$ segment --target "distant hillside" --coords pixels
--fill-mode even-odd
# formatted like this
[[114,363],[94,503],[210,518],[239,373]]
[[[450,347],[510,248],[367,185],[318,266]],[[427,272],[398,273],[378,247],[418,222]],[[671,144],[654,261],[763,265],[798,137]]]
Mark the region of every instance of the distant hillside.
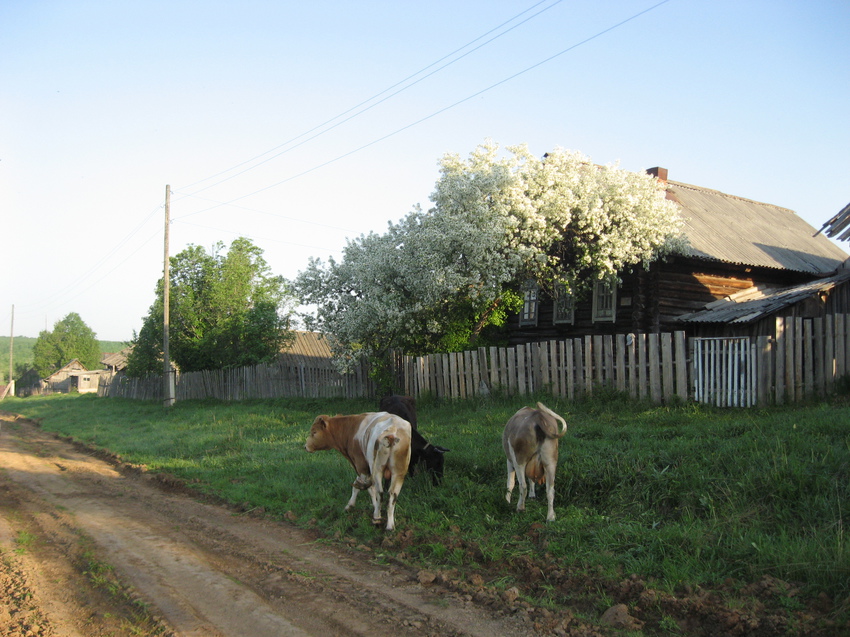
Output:
[[[16,377],[32,366],[33,358],[33,346],[38,338],[15,336],[14,341],[14,364]],[[9,371],[10,337],[6,336],[0,336],[0,384],[5,384],[8,378]],[[98,341],[102,353],[111,353],[120,351],[128,345],[124,342],[108,341]]]

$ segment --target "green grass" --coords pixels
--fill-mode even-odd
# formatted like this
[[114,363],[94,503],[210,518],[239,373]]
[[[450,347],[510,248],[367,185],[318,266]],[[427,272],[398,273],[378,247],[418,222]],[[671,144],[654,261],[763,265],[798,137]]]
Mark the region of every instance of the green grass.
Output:
[[[505,500],[505,462],[500,440],[502,427],[515,410],[537,398],[456,402],[419,401],[419,430],[434,442],[449,448],[444,485],[435,488],[422,474],[409,477],[398,501],[396,545],[403,547],[402,557],[412,563],[436,567],[491,570],[528,559],[598,572],[614,579],[635,572],[670,591],[679,585],[710,586],[732,579],[742,585],[768,575],[800,584],[805,594],[826,593],[839,600],[850,595],[850,550],[845,531],[850,513],[850,408],[838,401],[772,409],[720,410],[690,404],[665,407],[634,403],[616,394],[590,402],[568,403],[547,396],[541,399],[567,419],[570,429],[561,442],[555,501],[557,520],[545,524],[545,498],[540,497],[519,515]],[[6,400],[1,408],[41,420],[43,427],[120,455],[123,460],[179,477],[207,494],[324,532],[326,536],[381,549],[386,532],[371,526],[368,498],[363,494],[355,512],[344,513],[354,472],[338,453],[304,451],[306,433],[317,414],[355,413],[374,410],[376,401],[286,400],[241,402],[187,401],[165,410],[159,403],[99,398],[86,395]]]

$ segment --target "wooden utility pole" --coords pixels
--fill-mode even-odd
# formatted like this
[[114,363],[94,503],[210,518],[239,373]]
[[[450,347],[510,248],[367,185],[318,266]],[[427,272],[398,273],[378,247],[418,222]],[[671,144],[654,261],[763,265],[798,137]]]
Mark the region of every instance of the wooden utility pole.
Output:
[[14,397],[14,385],[13,374],[14,370],[13,355],[14,329],[14,305],[12,305],[11,312],[10,344],[9,357],[9,370],[8,381],[4,393],[0,395],[0,399],[11,393]]
[[170,185],[166,185],[165,202],[164,252],[164,277],[163,300],[164,309],[163,326],[163,368],[164,390],[164,406],[169,407],[175,403],[175,392],[174,371],[171,365],[169,349],[170,327],[170,278],[169,255],[170,203]]

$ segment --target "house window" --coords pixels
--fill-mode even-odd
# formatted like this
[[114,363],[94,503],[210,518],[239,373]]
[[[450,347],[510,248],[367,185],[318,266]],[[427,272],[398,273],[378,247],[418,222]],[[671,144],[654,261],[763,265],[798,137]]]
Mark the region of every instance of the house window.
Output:
[[554,316],[553,320],[554,324],[574,324],[575,302],[574,296],[567,290],[566,286],[560,285],[556,287],[554,302]]
[[613,280],[607,279],[605,280],[597,281],[594,286],[592,309],[593,322],[615,322],[616,290],[616,285]]
[[523,298],[524,300],[519,322],[521,326],[536,326],[538,321],[539,299],[539,287],[535,281],[527,281],[523,287]]

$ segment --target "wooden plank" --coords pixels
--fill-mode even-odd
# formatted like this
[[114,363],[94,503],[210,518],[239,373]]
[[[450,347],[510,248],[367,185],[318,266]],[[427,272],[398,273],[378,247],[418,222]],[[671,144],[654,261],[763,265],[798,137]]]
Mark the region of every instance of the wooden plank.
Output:
[[655,403],[660,403],[662,399],[662,394],[660,364],[661,360],[660,355],[659,338],[659,334],[648,334],[648,355],[650,388],[650,398]]
[[581,395],[585,393],[586,384],[584,370],[584,358],[581,338],[573,338],[574,358],[575,380],[574,386],[576,394]]
[[795,392],[794,390],[795,401],[801,401],[804,395],[803,374],[803,319],[797,316],[794,320],[794,380]]
[[498,348],[492,345],[489,349],[489,369],[490,389],[493,391],[500,387],[499,370],[499,361]]
[[555,340],[548,341],[551,390],[553,396],[561,395],[560,371],[559,342]]
[[565,340],[558,341],[559,371],[559,396],[564,397],[569,397],[569,390],[568,379],[569,369],[572,363],[572,354],[571,343],[568,348],[569,340]]
[[449,396],[453,399],[457,399],[461,397],[460,392],[460,376],[458,366],[458,360],[457,353],[448,353],[448,367],[450,375],[449,377],[451,390],[451,395]]
[[642,400],[646,398],[648,394],[649,386],[647,375],[647,343],[645,334],[637,334],[636,336],[638,355],[638,388],[639,398]]
[[466,362],[464,352],[456,352],[452,354],[455,361],[455,367],[457,378],[456,382],[457,384],[457,397],[461,399],[466,399]]
[[685,331],[677,331],[673,333],[674,343],[675,370],[674,374],[675,380],[675,392],[678,397],[683,400],[688,400],[689,396],[688,370],[687,353],[687,340]]
[[827,393],[831,393],[836,376],[835,359],[834,317],[828,314],[825,318],[825,331],[824,335],[825,349],[824,355],[825,367],[825,387]]
[[615,387],[614,371],[614,342],[613,335],[603,335],[602,340],[602,352],[604,372],[604,385],[612,389]]
[[516,376],[517,392],[521,395],[528,393],[528,380],[526,370],[527,363],[525,359],[525,354],[526,350],[524,346],[520,345],[516,347]]
[[594,389],[597,387],[603,387],[605,383],[604,348],[602,335],[593,335],[592,339],[593,355],[593,371]]
[[826,391],[826,377],[825,350],[826,346],[825,341],[825,323],[823,317],[818,317],[812,320],[813,325],[814,339],[814,358],[815,390],[817,394],[823,396]]
[[794,319],[790,317],[785,319],[785,385],[786,399],[791,402],[795,402],[797,398],[796,392],[795,371],[796,332]]
[[575,363],[573,351],[573,340],[567,339],[562,342],[562,355],[564,376],[563,381],[563,395],[572,401],[575,397]]
[[589,397],[593,392],[593,350],[591,336],[584,336],[584,370],[585,392]]
[[505,348],[508,363],[507,368],[508,378],[508,382],[506,386],[508,390],[508,394],[512,396],[518,394],[517,361],[517,357],[519,348]]
[[626,388],[626,368],[625,364],[626,354],[626,334],[617,334],[615,341],[615,387],[618,392],[625,392]]
[[774,373],[775,393],[775,400],[776,404],[783,404],[786,399],[786,374],[785,370],[786,360],[786,352],[785,323],[783,317],[777,317],[775,322],[776,344],[774,355],[774,359],[775,369]]
[[769,336],[764,335],[757,337],[758,370],[756,394],[757,396],[757,405],[766,406],[771,404],[771,391],[772,379],[771,372],[773,367],[771,363],[772,351],[771,340]]
[[834,348],[835,354],[835,367],[836,379],[847,375],[847,362],[845,357],[846,353],[845,334],[845,315],[841,314],[836,314],[834,318],[835,324],[835,344]]
[[813,326],[812,320],[806,320],[803,324],[803,339],[805,356],[803,362],[804,394],[809,397],[815,394],[814,376],[814,349]]
[[659,335],[661,343],[662,384],[662,395],[665,402],[669,401],[675,393],[673,369],[673,350],[672,333],[666,332]]
[[844,318],[844,325],[845,329],[844,338],[844,357],[847,364],[847,369],[846,374],[850,374],[850,314],[841,314]]
[[639,385],[638,374],[638,368],[636,342],[635,334],[631,333],[626,336],[626,340],[628,368],[628,387],[630,396],[634,399],[638,397],[638,389]]
[[550,363],[548,343],[541,343],[538,348],[537,354],[539,362],[540,379],[536,389],[539,391],[547,391],[553,394],[550,370]]
[[477,351],[477,370],[478,384],[476,388],[476,395],[489,395],[490,389],[488,382],[489,376],[487,348],[483,347],[479,347]]
[[445,378],[443,371],[443,356],[440,354],[436,354],[431,356],[434,367],[434,374],[436,397],[441,398],[446,398]]

